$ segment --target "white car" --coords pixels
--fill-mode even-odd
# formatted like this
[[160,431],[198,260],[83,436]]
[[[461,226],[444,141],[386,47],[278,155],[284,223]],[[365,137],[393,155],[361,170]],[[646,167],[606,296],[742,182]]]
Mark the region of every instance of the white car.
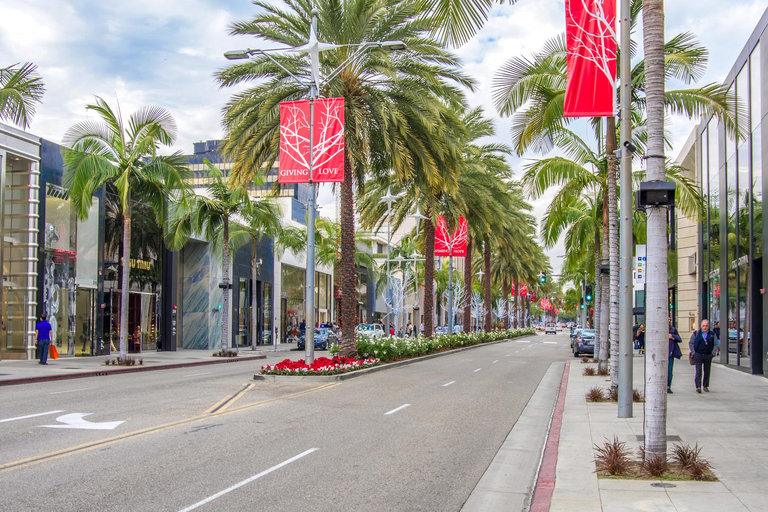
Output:
[[557,327],[555,323],[547,323],[546,326],[545,330],[545,334],[557,334]]
[[359,324],[357,327],[357,334],[369,337],[376,338],[384,337],[385,335],[383,328],[380,324]]

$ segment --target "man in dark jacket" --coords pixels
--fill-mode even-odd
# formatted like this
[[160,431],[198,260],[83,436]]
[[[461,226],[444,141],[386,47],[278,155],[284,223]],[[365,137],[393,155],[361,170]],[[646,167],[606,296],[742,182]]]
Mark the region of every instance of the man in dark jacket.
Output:
[[705,319],[701,323],[701,329],[693,332],[689,342],[689,347],[695,363],[696,368],[695,377],[695,382],[697,393],[702,393],[702,371],[704,392],[708,392],[713,354],[716,344],[716,338],[715,333],[709,330],[709,321]]
[[677,329],[672,324],[672,320],[670,316],[669,321],[669,332],[668,336],[669,344],[668,371],[668,388],[667,392],[671,394],[673,393],[671,389],[671,384],[673,377],[674,360],[682,358],[682,353],[679,346],[682,341]]

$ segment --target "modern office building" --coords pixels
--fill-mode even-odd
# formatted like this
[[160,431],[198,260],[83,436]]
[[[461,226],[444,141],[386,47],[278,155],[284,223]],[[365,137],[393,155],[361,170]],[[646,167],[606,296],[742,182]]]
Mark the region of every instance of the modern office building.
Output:
[[728,131],[715,119],[704,118],[694,132],[695,139],[687,154],[679,158],[690,166],[695,162],[696,175],[706,202],[706,212],[699,224],[698,249],[695,256],[687,255],[683,269],[686,273],[695,266],[699,293],[697,321],[708,318],[722,341],[719,362],[758,374],[763,373],[768,349],[768,303],[765,299],[765,291],[768,286],[768,261],[765,257],[768,247],[764,234],[768,228],[768,221],[762,214],[763,191],[768,187],[768,148],[768,122],[763,126],[768,109],[768,9],[738,57],[725,82],[738,99],[740,135]]

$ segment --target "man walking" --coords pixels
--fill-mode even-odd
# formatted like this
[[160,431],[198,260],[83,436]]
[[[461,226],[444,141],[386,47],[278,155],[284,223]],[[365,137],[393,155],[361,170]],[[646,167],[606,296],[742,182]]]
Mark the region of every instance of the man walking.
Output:
[[[702,384],[705,392],[709,392],[709,385],[711,369],[711,364],[716,343],[716,338],[715,333],[709,330],[709,321],[705,319],[701,323],[701,329],[693,332],[689,342],[689,346],[696,367],[695,374],[695,382],[697,393],[702,393]],[[703,374],[703,383],[702,380],[702,372]]]
[[52,330],[52,326],[46,319],[46,315],[42,315],[36,326],[36,336],[40,358],[39,364],[46,365],[49,353],[49,348],[51,341],[50,334]]
[[673,375],[674,360],[682,358],[682,353],[679,346],[682,340],[676,328],[672,324],[672,318],[669,316],[669,329],[668,338],[669,342],[668,373],[668,393],[672,394],[671,386]]

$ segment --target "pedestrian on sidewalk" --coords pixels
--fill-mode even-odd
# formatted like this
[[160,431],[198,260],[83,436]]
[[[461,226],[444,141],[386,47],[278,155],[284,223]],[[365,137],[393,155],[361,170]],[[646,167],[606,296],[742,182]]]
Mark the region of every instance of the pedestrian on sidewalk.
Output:
[[711,369],[711,364],[716,343],[716,337],[714,332],[709,330],[709,321],[705,318],[701,323],[701,327],[699,331],[694,331],[689,342],[689,347],[696,367],[695,374],[695,384],[697,393],[702,393],[702,384],[705,392],[709,392],[709,388]]
[[50,334],[52,330],[52,326],[46,319],[46,315],[42,315],[39,322],[36,325],[35,331],[40,359],[39,364],[47,365],[47,362],[51,340]]
[[639,350],[639,354],[645,354],[645,328],[644,324],[640,324],[635,337],[637,346]]
[[672,318],[669,316],[669,332],[668,336],[669,344],[668,371],[668,393],[672,394],[671,386],[673,375],[674,360],[682,358],[682,353],[679,345],[682,341],[677,329],[672,324]]

